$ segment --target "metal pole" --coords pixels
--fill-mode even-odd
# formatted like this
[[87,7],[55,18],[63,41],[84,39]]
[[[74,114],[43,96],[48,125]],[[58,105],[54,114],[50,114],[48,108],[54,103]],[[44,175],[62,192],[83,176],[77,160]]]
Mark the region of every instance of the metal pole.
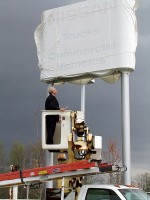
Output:
[[[46,159],[46,166],[53,166],[53,152],[49,152],[47,149],[45,153]],[[49,181],[47,182],[46,183],[46,188],[53,188],[53,181]]]
[[[53,152],[49,152],[48,150],[45,150],[46,166],[53,166]],[[49,181],[47,182],[46,183],[46,188],[53,188],[53,181]],[[49,85],[48,86],[49,88]],[[48,94],[47,93],[47,95],[48,95]]]
[[85,86],[86,85],[81,85],[81,111],[83,111],[85,116]]
[[16,185],[17,186],[13,186],[13,200],[17,200],[18,198],[18,186]]
[[127,170],[128,171],[124,172],[124,184],[131,184],[131,156],[130,133],[130,108],[129,91],[129,72],[122,72],[121,86],[122,92],[121,90],[122,106],[122,148],[123,166],[124,164],[127,168]]
[[27,200],[29,199],[29,185],[27,185]]
[[63,176],[62,180],[62,184],[61,193],[61,200],[64,200],[64,194],[65,190],[64,192],[65,187],[64,189],[65,184],[64,186],[65,182],[65,180]]

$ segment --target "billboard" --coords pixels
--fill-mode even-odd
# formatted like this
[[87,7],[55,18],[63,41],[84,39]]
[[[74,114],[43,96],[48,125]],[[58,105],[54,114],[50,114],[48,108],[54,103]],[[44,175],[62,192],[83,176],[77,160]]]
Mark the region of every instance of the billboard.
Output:
[[41,81],[45,82],[58,83],[69,82],[83,84],[89,83],[91,79],[100,77],[110,83],[117,81],[119,78],[121,71],[127,71],[132,72],[135,68],[135,54],[137,43],[137,31],[135,11],[136,7],[136,0],[88,0],[82,2],[44,11],[42,17],[42,21],[35,31],[35,39],[39,63],[39,67],[41,71]]

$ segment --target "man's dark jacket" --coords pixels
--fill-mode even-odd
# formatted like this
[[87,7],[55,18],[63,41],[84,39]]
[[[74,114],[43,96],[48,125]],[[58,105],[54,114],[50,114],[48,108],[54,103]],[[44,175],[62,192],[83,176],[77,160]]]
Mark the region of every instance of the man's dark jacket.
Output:
[[[58,101],[57,100],[55,96],[51,94],[47,97],[47,98],[45,102],[45,110],[60,110]],[[59,115],[52,115],[54,116],[50,115],[52,116],[47,116],[47,120],[50,121],[54,121],[58,122],[59,120]]]

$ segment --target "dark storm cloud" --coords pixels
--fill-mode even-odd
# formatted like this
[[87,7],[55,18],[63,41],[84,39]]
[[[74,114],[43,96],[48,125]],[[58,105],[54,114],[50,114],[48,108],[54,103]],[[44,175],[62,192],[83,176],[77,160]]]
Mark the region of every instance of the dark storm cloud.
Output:
[[[44,109],[44,103],[46,95],[46,84],[40,82],[40,72],[38,68],[38,63],[36,51],[36,47],[34,41],[34,32],[40,22],[42,12],[47,9],[48,9],[65,5],[69,3],[77,2],[79,1],[69,1],[58,0],[44,1],[36,0],[24,1],[16,0],[10,1],[6,0],[4,1],[0,1],[0,70],[1,68],[0,89],[1,93],[0,98],[1,105],[0,114],[0,129],[1,139],[5,144],[5,146],[11,146],[14,140],[18,140],[22,142],[27,142],[31,138],[35,138],[37,135],[37,122],[39,125],[39,135],[40,133],[40,109]],[[38,113],[38,121],[37,118],[37,111]]]
[[149,121],[150,115],[150,89],[148,85],[150,85],[149,72],[150,74],[150,60],[148,59],[149,55],[150,47],[150,28],[148,24],[148,20],[150,17],[150,2],[145,0],[143,1],[139,1],[139,6],[137,12],[136,10],[137,15],[138,25],[138,45],[136,55],[136,67],[135,71],[131,76],[130,83],[131,105],[131,129],[132,159],[133,166],[136,171],[141,169],[145,170],[145,167],[148,171],[150,168],[150,160],[148,154],[150,150],[149,142],[150,134],[149,136],[150,125]]
[[[4,0],[0,2],[0,67],[1,71],[0,76],[0,133],[1,139],[5,144],[5,146],[11,146],[14,140],[18,140],[25,143],[30,140],[34,140],[37,135],[40,135],[40,110],[44,108],[44,101],[45,101],[47,85],[40,82],[40,72],[38,68],[38,63],[34,38],[34,31],[40,23],[41,15],[44,10],[69,4],[79,2],[76,0],[28,0],[24,1],[16,0]],[[136,54],[136,70],[130,76],[131,129],[132,159],[134,166],[138,167],[139,160],[141,157],[144,164],[139,167],[148,168],[150,161],[147,157],[150,150],[149,142],[150,118],[150,91],[149,87],[150,83],[149,75],[150,71],[150,61],[149,57],[150,47],[150,29],[149,25],[150,11],[150,1],[142,0],[139,3],[139,7],[137,11],[136,10],[138,22],[139,42]],[[121,87],[120,80],[118,83],[111,85],[101,80],[96,80],[96,84],[86,85],[86,122],[92,133],[103,137],[103,148],[105,148],[108,138],[114,137],[118,139],[121,149]],[[67,108],[74,110],[80,109],[80,86],[67,84],[58,87],[59,93],[58,98],[61,106],[70,106]],[[37,130],[38,123],[38,132]]]

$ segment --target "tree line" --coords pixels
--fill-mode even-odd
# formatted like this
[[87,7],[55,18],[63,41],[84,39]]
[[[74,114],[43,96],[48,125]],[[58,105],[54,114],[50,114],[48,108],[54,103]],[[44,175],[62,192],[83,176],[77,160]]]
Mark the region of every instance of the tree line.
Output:
[[12,146],[9,153],[6,154],[4,147],[2,142],[0,142],[0,173],[7,172],[9,171],[10,167],[10,165],[19,165],[21,169],[27,169],[32,168],[45,166],[45,156],[44,149],[43,151],[41,145],[41,141],[38,137],[35,141],[27,144],[24,144],[18,141],[15,141]]
[[[14,141],[14,142],[10,150],[11,151],[6,154],[3,144],[0,140],[0,173],[10,172],[10,165],[18,165],[22,171],[24,169],[29,169],[46,166],[45,165],[45,152],[46,151],[42,150],[41,144],[41,140],[38,138],[36,139],[30,143],[26,144],[24,144],[19,141]],[[45,199],[40,197],[44,196],[44,194],[45,184],[41,184],[39,187],[35,186],[34,185],[32,189],[30,189],[29,198],[32,199]],[[19,186],[19,190],[18,197],[20,199],[27,199],[27,186]],[[7,187],[8,188],[1,187],[0,190],[0,199],[9,199],[9,189],[11,188]]]

